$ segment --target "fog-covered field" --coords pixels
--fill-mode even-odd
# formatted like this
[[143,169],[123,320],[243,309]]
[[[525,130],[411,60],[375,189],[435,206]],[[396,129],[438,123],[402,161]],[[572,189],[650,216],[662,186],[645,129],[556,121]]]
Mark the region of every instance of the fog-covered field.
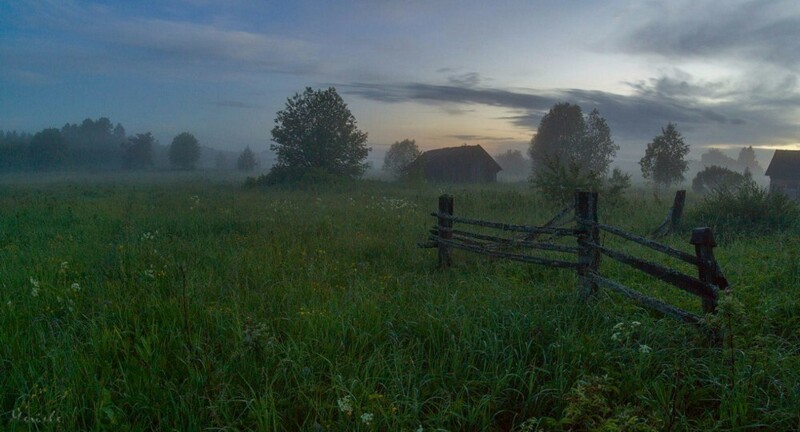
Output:
[[[560,207],[538,198],[527,184],[480,186],[425,186],[363,181],[337,185],[245,190],[239,176],[206,180],[199,174],[146,177],[133,173],[112,181],[96,176],[4,177],[0,197],[0,430],[425,430],[795,430],[800,428],[800,242],[794,230],[757,238],[740,232],[720,244],[715,253],[733,287],[715,322],[725,335],[722,347],[713,346],[699,329],[638,307],[605,290],[587,304],[578,296],[575,272],[484,258],[456,250],[450,270],[436,269],[436,251],[415,247],[426,240],[439,193],[453,193],[456,214],[522,224],[544,224]],[[600,204],[600,220],[643,235],[657,226],[666,214],[671,197],[656,202],[650,191],[638,190],[616,206]],[[699,301],[634,272],[603,262],[607,272],[628,285],[700,313]],[[690,195],[685,228],[665,241],[687,252],[692,209],[700,200]]]

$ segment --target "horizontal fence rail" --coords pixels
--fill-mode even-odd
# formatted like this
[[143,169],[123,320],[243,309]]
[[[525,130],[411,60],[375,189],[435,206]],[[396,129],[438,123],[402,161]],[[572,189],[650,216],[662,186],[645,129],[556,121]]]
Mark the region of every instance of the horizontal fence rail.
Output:
[[[710,228],[695,228],[690,243],[695,246],[695,255],[610,225],[599,223],[597,219],[598,193],[576,192],[574,204],[566,207],[542,226],[530,226],[488,221],[453,215],[453,196],[445,195],[439,196],[439,211],[430,214],[437,218],[437,224],[430,232],[427,243],[420,243],[419,247],[438,248],[439,267],[448,267],[452,264],[451,249],[457,249],[497,258],[557,268],[571,268],[577,271],[581,293],[588,297],[597,292],[600,286],[622,295],[643,306],[688,323],[705,324],[703,317],[647,295],[601,275],[600,269],[601,255],[629,266],[699,298],[704,313],[715,313],[720,290],[728,288],[728,284],[712,251],[716,245]],[[604,246],[600,240],[600,232],[615,236],[692,265],[698,269],[698,277],[691,276],[673,268]],[[453,228],[454,224],[475,226],[509,232],[524,233],[520,237],[492,235]],[[684,191],[678,191],[671,213],[670,233],[676,225],[683,208]],[[560,244],[533,240],[544,234],[554,237],[573,237],[575,245]],[[539,253],[551,253],[562,254],[557,258],[533,254],[535,250]],[[560,227],[571,220],[575,227]],[[564,219],[573,210],[574,218]],[[572,260],[564,256],[573,256]]]

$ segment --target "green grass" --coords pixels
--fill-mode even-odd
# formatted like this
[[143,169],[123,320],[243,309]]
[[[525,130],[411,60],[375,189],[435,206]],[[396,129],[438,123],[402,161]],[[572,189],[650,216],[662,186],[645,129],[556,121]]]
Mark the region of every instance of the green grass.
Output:
[[[245,190],[238,183],[184,179],[167,183],[145,182],[96,183],[89,181],[18,183],[0,187],[0,430],[19,430],[398,430],[795,430],[800,428],[800,241],[795,231],[759,238],[738,237],[717,249],[717,256],[734,289],[723,303],[722,325],[728,336],[723,347],[713,347],[699,330],[635,306],[621,297],[603,292],[588,304],[579,298],[574,272],[490,259],[456,251],[451,270],[436,270],[436,252],[415,247],[426,239],[440,192],[455,194],[455,214],[514,223],[542,224],[559,209],[537,198],[526,186],[420,187],[364,182],[324,188]],[[669,204],[657,205],[647,193],[632,193],[623,206],[601,207],[600,220],[643,234],[659,225]],[[700,301],[606,260],[603,273],[699,314]],[[688,232],[681,232],[666,241],[689,252]]]

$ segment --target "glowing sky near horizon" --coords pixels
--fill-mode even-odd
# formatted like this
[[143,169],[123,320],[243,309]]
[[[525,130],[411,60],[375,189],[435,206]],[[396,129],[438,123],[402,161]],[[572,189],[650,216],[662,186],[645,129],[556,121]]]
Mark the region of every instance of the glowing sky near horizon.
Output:
[[800,4],[792,1],[562,1],[423,1],[357,0],[332,2],[320,0],[278,1],[219,0],[139,1],[14,0],[0,4],[0,130],[33,131],[102,116],[123,124],[130,134],[151,131],[163,144],[182,131],[191,131],[206,146],[238,151],[247,145],[256,150],[267,149],[274,116],[288,98],[305,87],[336,86],[374,147],[373,159],[395,141],[413,137],[423,149],[468,143],[484,145],[492,154],[508,148],[525,149],[542,115],[557,101],[579,103],[586,112],[596,107],[607,120],[620,147],[619,160],[635,161],[643,155],[646,143],[668,122],[676,122],[697,155],[709,146],[734,149],[747,144],[763,149],[800,148],[800,92],[797,76],[800,59]]

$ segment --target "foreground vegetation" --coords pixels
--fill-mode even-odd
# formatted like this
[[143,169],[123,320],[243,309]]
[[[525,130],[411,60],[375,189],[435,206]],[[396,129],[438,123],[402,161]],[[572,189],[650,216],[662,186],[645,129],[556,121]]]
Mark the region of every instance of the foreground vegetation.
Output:
[[[716,253],[733,287],[718,321],[727,336],[722,347],[713,346],[699,330],[639,308],[614,295],[603,293],[587,304],[579,298],[574,273],[454,253],[454,268],[438,272],[434,252],[415,248],[426,238],[437,196],[444,190],[456,195],[456,213],[516,223],[541,224],[557,211],[524,186],[460,187],[416,187],[363,182],[326,187],[245,189],[238,184],[205,182],[99,184],[71,182],[0,186],[0,430],[729,430],[733,429],[792,430],[800,429],[800,327],[800,244],[796,229],[759,237],[729,235]],[[615,206],[601,206],[601,220],[642,234],[658,225],[668,209],[649,194],[633,192]],[[611,264],[607,270],[619,280],[698,312],[700,303]],[[666,240],[690,251],[686,231]]]

